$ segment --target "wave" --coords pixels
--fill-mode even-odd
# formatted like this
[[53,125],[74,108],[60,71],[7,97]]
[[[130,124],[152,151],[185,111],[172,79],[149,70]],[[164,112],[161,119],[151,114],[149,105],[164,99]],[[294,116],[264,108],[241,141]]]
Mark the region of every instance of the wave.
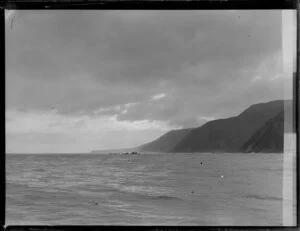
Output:
[[281,202],[282,198],[269,196],[265,196],[253,195],[247,195],[246,198],[249,198],[261,200],[280,200]]
[[139,198],[146,199],[161,200],[181,200],[183,199],[174,196],[160,195],[154,195],[140,194],[136,194]]
[[90,186],[82,187],[83,186],[76,188],[83,193],[97,193],[95,192],[102,193],[111,193],[119,195],[121,197],[125,196],[134,197],[135,199],[154,200],[183,200],[180,198],[175,196],[167,195],[166,196],[166,192],[160,192],[160,190],[139,190],[140,188],[139,187],[135,187],[136,191],[132,188],[122,187],[113,187],[109,186],[105,185],[107,186],[97,187],[88,187]]
[[36,169],[34,169],[34,171],[39,172],[45,172],[47,170],[40,168]]

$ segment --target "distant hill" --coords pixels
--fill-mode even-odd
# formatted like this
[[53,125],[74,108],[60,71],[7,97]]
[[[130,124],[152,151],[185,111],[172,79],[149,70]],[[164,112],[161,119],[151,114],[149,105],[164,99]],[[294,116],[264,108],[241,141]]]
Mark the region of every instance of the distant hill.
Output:
[[239,152],[241,145],[245,143],[252,135],[268,121],[284,109],[284,101],[286,105],[291,104],[291,101],[278,100],[265,103],[254,104],[237,116],[225,119],[214,120],[207,123],[200,127],[191,130],[177,145],[172,148],[171,152]]
[[147,151],[152,152],[168,152],[179,142],[192,130],[190,129],[181,129],[177,130],[173,130],[166,133],[160,137],[153,141],[149,143],[145,144],[140,147],[140,151],[143,152]]
[[245,144],[241,147],[240,151],[243,152],[253,152],[274,153],[283,152],[284,142],[284,111],[282,110],[279,114],[270,119],[259,129],[255,132]]
[[101,150],[94,150],[89,153],[91,154],[102,154],[117,153],[126,153],[137,152],[141,149],[137,148],[129,148],[125,149],[117,149]]
[[252,105],[237,116],[224,119],[220,119],[208,122],[201,127],[175,130],[170,131],[153,141],[135,148],[128,149],[108,150],[99,150],[93,151],[90,153],[113,153],[136,152],[242,152],[269,152],[273,152],[283,150],[280,142],[284,141],[280,138],[284,132],[288,133],[293,131],[294,116],[293,115],[293,102],[290,100],[278,100],[274,101]]

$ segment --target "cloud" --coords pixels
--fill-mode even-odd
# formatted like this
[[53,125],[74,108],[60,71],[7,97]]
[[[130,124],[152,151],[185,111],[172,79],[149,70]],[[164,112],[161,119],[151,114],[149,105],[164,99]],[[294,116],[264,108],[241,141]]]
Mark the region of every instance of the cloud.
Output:
[[[122,84],[129,85],[134,84],[140,87],[155,87],[155,82],[165,80],[175,81],[179,78],[184,78],[178,73],[209,63],[214,67],[215,62],[220,68],[213,68],[224,74],[224,67],[230,71],[240,65],[253,65],[259,57],[279,48],[280,42],[280,28],[276,29],[273,25],[280,21],[280,11],[264,12],[248,11],[232,13],[216,11],[207,12],[195,11],[188,12],[182,11],[169,12],[165,11],[145,11],[145,20],[133,20],[131,15],[140,15],[139,18],[143,18],[144,13],[128,11],[97,11],[93,12],[82,11],[72,12],[46,11],[42,14],[33,10],[29,13],[22,13],[22,22],[17,25],[14,33],[7,33],[11,41],[8,45],[8,66],[18,66],[17,72],[28,78],[43,78],[52,79],[63,78],[67,75],[74,74],[83,69],[88,70],[95,80],[107,84]],[[18,40],[15,33],[23,33]],[[37,34],[38,30],[39,37],[32,38],[32,34]],[[215,77],[215,83],[222,78]],[[49,20],[36,20],[38,19],[49,18]],[[216,16],[223,20],[215,20]],[[231,25],[229,30],[225,25]],[[22,43],[28,44],[25,47]]]
[[121,110],[121,114],[126,114],[130,108],[134,107],[135,106],[141,104],[138,102],[132,102],[124,104],[124,107],[122,111]]
[[205,121],[205,122],[213,120],[217,119],[216,118],[211,116],[212,117],[206,116],[198,116],[197,119],[201,122]]
[[[7,120],[10,129],[32,131],[35,135],[14,132],[12,137],[25,145],[35,139],[43,140],[56,132],[60,138],[67,130],[74,132],[76,137],[71,139],[71,134],[67,133],[66,143],[82,140],[81,147],[96,144],[96,140],[91,144],[83,134],[107,130],[109,138],[98,138],[100,143],[113,143],[113,137],[121,138],[115,131],[132,138],[117,145],[123,147],[128,140],[128,145],[134,140],[147,140],[146,130],[153,134],[160,134],[159,125],[165,128],[176,127],[192,127],[199,126],[205,122],[205,117],[216,116],[220,118],[236,115],[252,104],[291,96],[292,89],[291,78],[291,67],[293,63],[293,50],[288,41],[295,42],[295,25],[283,23],[286,18],[291,19],[293,12],[283,11],[240,10],[230,11],[113,11],[18,11],[6,14],[7,18],[16,13],[13,30],[6,26],[6,108],[9,113],[15,111],[18,119],[11,121],[13,114]],[[63,121],[62,125],[55,124]],[[42,134],[48,134],[41,138]],[[50,144],[45,145],[50,148]]]
[[261,77],[263,76],[257,75],[253,77],[251,81],[251,82],[255,82],[260,80],[263,78]]
[[[35,111],[25,112],[17,110],[6,110],[6,122],[7,152],[19,152],[16,150],[21,150],[19,146],[15,146],[16,139],[31,141],[26,144],[26,149],[37,150],[35,146],[39,140],[45,144],[40,147],[48,147],[47,145],[56,146],[55,150],[71,150],[74,152],[91,150],[92,149],[108,149],[132,147],[140,145],[149,141],[169,130],[181,128],[177,126],[173,126],[167,121],[150,120],[124,121],[118,120],[116,115],[89,116],[85,115],[76,115],[70,116],[59,114],[55,111]],[[62,142],[57,142],[57,140],[65,140],[68,144],[73,143],[73,147],[65,147],[66,143]],[[45,152],[45,150],[37,149],[40,151]],[[47,137],[51,139],[46,140]],[[75,139],[78,143],[74,142]]]
[[164,93],[160,93],[162,94],[157,94],[152,96],[151,99],[155,101],[158,100],[159,100],[165,97],[167,95]]
[[168,122],[153,120],[147,120],[127,121],[125,120],[121,121],[117,119],[117,115],[108,115],[96,116],[80,115],[68,116],[59,114],[54,111],[46,111],[24,112],[16,110],[8,110],[6,113],[6,131],[9,133],[27,133],[31,132],[44,133],[54,133],[58,132],[63,133],[68,132],[86,133],[110,130],[139,130],[156,129],[165,131],[176,127],[170,126]]

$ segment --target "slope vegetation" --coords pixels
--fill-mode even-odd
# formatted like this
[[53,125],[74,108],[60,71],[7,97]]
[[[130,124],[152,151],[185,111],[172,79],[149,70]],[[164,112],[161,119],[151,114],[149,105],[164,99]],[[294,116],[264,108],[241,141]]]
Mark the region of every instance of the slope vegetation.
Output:
[[284,106],[284,100],[278,100],[265,103],[256,104],[251,106],[240,114],[238,116],[225,119],[221,119],[208,122],[202,126],[192,130],[170,151],[175,152],[239,152],[242,145],[260,128],[270,119],[283,110]]

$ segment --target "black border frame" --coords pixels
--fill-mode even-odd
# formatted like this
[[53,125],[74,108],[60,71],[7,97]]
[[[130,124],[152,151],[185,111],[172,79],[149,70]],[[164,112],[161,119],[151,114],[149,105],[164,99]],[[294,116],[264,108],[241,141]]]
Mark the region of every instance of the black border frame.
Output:
[[297,0],[279,0],[275,1],[265,0],[5,0],[4,8],[9,9],[204,9],[208,10],[217,9],[290,9],[296,9]]
[[[300,198],[300,173],[299,169],[300,163],[300,159],[299,152],[300,148],[299,123],[300,116],[299,112],[300,102],[300,78],[299,74],[300,70],[300,33],[299,29],[300,25],[300,2],[297,0],[283,0],[279,1],[273,0],[159,0],[66,0],[5,0],[1,4],[0,0],[0,56],[1,54],[0,70],[2,73],[2,78],[0,78],[0,87],[4,86],[1,92],[3,101],[2,102],[3,107],[0,111],[1,120],[5,121],[5,16],[4,9],[26,9],[31,10],[54,9],[113,9],[117,10],[128,9],[167,9],[171,10],[175,9],[182,10],[199,10],[250,9],[255,9],[259,10],[268,9],[292,9],[297,10],[297,46],[296,68],[295,73],[294,84],[295,128],[297,140],[296,147],[296,167],[297,173],[296,186],[297,192],[296,196],[297,200],[297,225],[293,227],[275,226],[111,226],[107,225],[91,226],[36,226],[32,225],[20,226],[11,226],[5,227],[5,158],[6,154],[5,143],[5,132],[2,141],[4,141],[2,151],[0,155],[0,230],[12,230],[16,231],[21,230],[69,230],[73,231],[82,230],[172,230],[250,230],[294,230],[298,229],[300,222],[300,203],[298,203]],[[5,131],[5,122],[3,127]]]

